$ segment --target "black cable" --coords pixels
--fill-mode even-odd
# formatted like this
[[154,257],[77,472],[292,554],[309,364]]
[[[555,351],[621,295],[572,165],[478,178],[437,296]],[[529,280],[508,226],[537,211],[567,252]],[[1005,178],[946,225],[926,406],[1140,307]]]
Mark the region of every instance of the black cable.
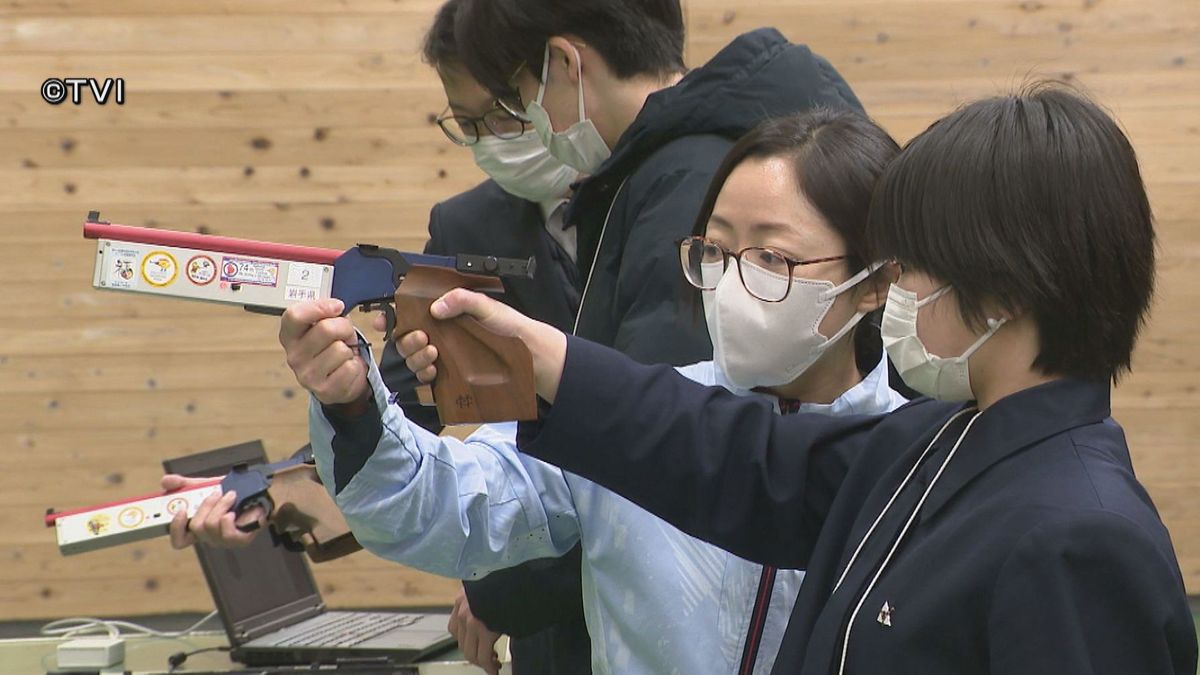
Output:
[[168,672],[173,672],[187,660],[190,656],[201,653],[219,651],[230,651],[232,647],[226,646],[216,646],[203,648],[185,652],[176,652],[168,657],[168,661],[169,667]]

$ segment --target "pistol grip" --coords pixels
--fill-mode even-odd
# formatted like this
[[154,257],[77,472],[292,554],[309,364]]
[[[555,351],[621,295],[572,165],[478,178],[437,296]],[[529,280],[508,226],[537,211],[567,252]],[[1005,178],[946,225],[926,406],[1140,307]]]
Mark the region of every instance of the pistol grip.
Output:
[[312,562],[322,562],[346,555],[361,549],[340,511],[320,482],[313,465],[301,464],[280,470],[275,474],[268,492],[276,507],[271,520],[278,534],[302,545]]
[[461,273],[444,268],[413,267],[395,295],[396,311],[404,331],[423,330],[440,353],[436,365],[439,374],[433,384],[433,392],[441,423],[448,425],[536,419],[537,411],[531,356],[526,346],[517,338],[497,335],[486,329],[471,317],[463,316],[448,320],[435,320],[428,310],[432,302],[452,288],[463,287],[478,290],[502,290],[499,279]]

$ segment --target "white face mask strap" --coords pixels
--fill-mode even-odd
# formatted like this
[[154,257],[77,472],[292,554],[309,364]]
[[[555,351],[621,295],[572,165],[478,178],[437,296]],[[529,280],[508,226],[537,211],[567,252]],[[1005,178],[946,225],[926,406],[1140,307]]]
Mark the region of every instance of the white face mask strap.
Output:
[[974,342],[958,359],[964,360],[970,357],[974,353],[1007,322],[1007,318],[996,319],[988,318],[987,322],[989,329]]
[[[966,360],[974,353],[1007,322],[1008,318],[995,319],[989,317],[986,321],[989,329],[982,335],[965,351],[957,357],[952,357],[956,360]],[[918,308],[927,304],[949,292],[952,286],[946,285],[916,303]]]
[[[863,281],[876,271],[882,267],[883,263],[879,262],[869,265],[841,285],[822,294],[822,299],[832,298]],[[847,322],[847,323],[824,343],[824,348],[838,341],[856,326],[868,312],[858,310]]]
[[838,341],[857,325],[868,312],[859,311],[855,313],[842,328],[824,342],[824,348]]
[[548,69],[550,57],[550,47],[547,41],[544,51],[543,64],[538,92],[535,101],[540,106],[543,102],[546,88],[548,73]]
[[571,45],[576,57],[578,84],[578,108],[579,122],[583,122],[586,118],[584,98],[584,87],[582,75],[582,67],[581,56],[578,49],[573,45]]
[[856,274],[841,284],[821,293],[820,300],[824,301],[834,298],[860,283],[867,278],[881,267],[883,263],[872,263],[861,270]]
[[924,306],[943,296],[951,290],[951,286],[947,285],[942,287],[935,291],[925,298],[916,302],[916,307],[919,308]]

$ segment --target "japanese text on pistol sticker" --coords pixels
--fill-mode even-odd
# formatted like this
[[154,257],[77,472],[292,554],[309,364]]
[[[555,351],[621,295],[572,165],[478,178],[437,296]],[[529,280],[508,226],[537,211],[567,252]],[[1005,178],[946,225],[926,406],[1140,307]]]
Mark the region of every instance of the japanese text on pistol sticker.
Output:
[[274,261],[248,258],[230,257],[222,257],[220,280],[224,282],[276,287],[279,279],[279,263]]
[[316,288],[312,288],[293,286],[286,286],[285,296],[287,301],[297,301],[295,302],[315,300],[318,298],[318,293]]

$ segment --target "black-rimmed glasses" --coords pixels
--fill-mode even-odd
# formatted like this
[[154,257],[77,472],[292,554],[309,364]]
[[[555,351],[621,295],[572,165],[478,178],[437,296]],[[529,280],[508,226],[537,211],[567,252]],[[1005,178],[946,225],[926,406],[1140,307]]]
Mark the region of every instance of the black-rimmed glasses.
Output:
[[757,299],[767,302],[780,302],[786,298],[791,287],[796,267],[846,259],[846,255],[832,256],[803,260],[792,259],[768,247],[747,247],[735,253],[704,237],[692,236],[680,241],[680,260],[685,276],[690,284],[702,290],[714,290],[729,267],[729,260],[737,260],[740,280],[748,292]]
[[488,134],[507,140],[518,138],[526,131],[529,121],[515,115],[497,101],[494,107],[483,115],[479,117],[452,114],[449,108],[436,118],[437,123],[448,138],[456,144],[470,146],[478,142],[481,136]]

